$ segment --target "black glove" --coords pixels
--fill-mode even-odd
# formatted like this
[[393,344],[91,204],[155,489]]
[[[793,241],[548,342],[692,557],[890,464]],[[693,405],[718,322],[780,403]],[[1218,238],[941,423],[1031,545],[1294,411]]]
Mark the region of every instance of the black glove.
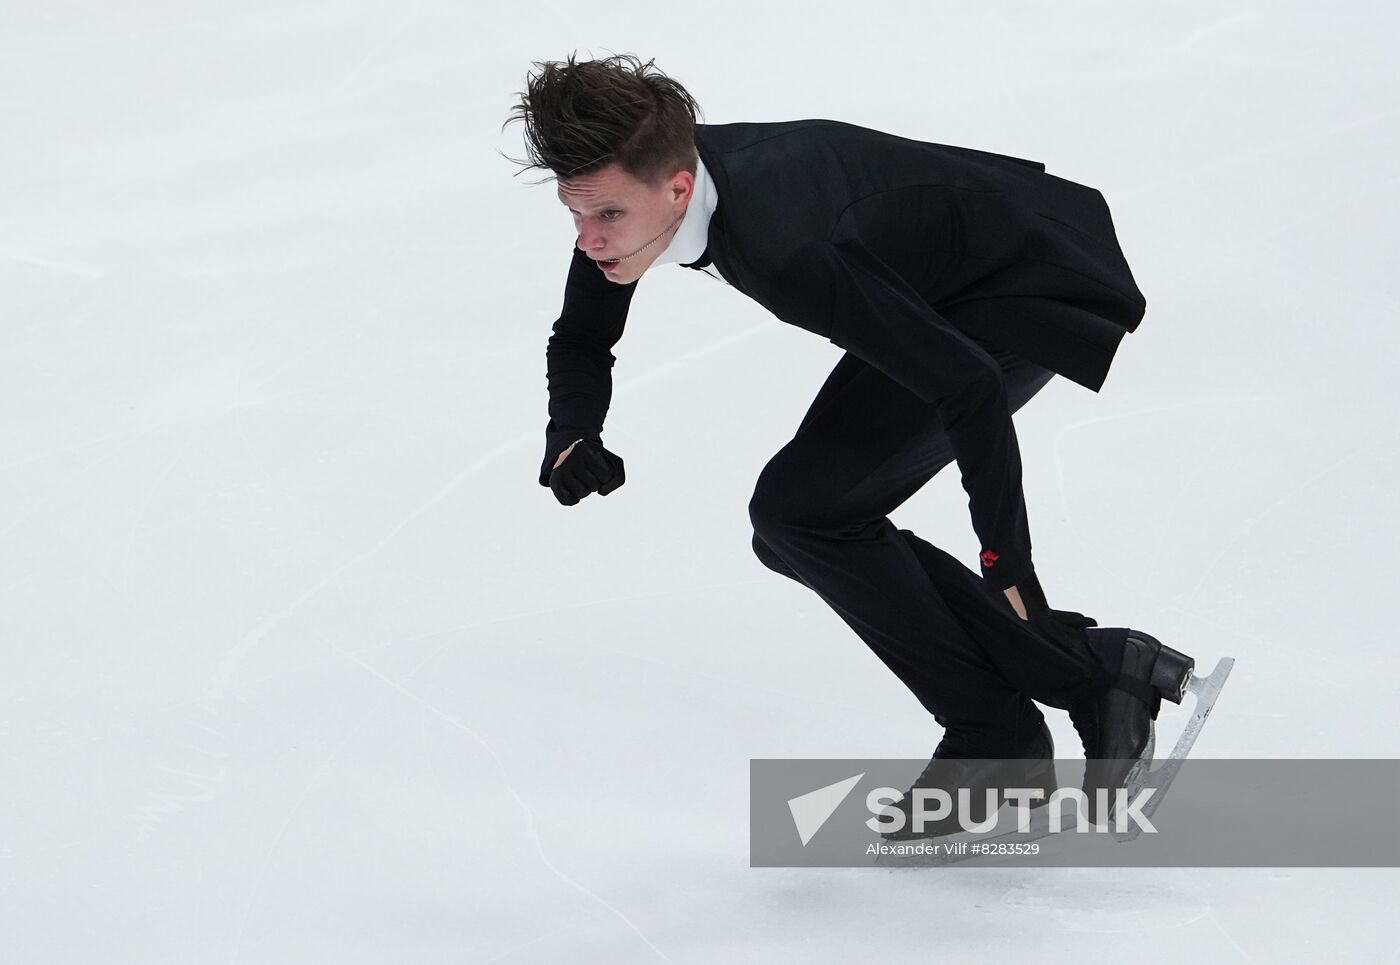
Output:
[[549,479],[550,488],[560,503],[567,506],[574,505],[594,491],[606,496],[625,482],[623,460],[597,442],[582,440],[577,442],[563,462],[552,470]]
[[[1043,589],[1033,572],[1017,581],[1016,587],[1026,610],[1027,620],[1036,630],[1055,639],[1073,644],[1083,643],[1084,638],[1084,628],[1098,626],[1097,620],[1075,611],[1056,610],[1049,607]],[[1001,591],[1000,595],[1014,614],[1014,609]]]
[[1067,634],[1076,640],[1081,639],[1085,628],[1098,626],[1097,620],[1075,611],[1064,611],[1051,609],[1047,611],[1047,615],[1041,619],[1037,626],[1045,629],[1049,632],[1062,637]]

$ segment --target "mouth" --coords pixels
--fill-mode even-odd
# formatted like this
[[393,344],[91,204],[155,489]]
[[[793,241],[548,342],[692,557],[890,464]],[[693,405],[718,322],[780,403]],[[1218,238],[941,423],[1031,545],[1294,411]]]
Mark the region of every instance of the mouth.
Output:
[[620,262],[620,259],[610,259],[608,260],[599,260],[596,262],[601,269],[606,272],[611,271],[617,268]]

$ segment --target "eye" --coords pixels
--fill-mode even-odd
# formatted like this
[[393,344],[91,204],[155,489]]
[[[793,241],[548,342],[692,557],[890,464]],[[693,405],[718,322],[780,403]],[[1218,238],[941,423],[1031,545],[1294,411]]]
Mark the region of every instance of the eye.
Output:
[[614,209],[610,209],[603,213],[604,217],[608,220],[616,220],[616,217],[611,218],[607,216],[611,215],[615,215],[619,216],[622,212],[618,210]]

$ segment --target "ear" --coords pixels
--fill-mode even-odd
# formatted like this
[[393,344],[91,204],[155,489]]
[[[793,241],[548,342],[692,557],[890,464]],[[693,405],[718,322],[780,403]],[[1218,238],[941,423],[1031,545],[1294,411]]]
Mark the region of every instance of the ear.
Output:
[[673,202],[685,201],[692,197],[695,189],[695,177],[688,170],[680,169],[672,178],[669,185]]

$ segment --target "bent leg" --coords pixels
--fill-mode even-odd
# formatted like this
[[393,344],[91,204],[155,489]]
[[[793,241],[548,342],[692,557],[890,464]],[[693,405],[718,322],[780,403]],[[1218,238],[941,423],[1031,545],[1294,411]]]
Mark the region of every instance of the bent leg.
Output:
[[[766,566],[811,588],[826,601],[937,718],[982,754],[1013,745],[1044,719],[1026,696],[1059,706],[1096,684],[1103,671],[1091,651],[1073,652],[1035,632],[992,594],[980,576],[907,530],[897,530],[886,516],[954,458],[934,408],[849,354],[837,364],[794,437],[764,468],[750,504],[755,553]],[[1010,410],[1014,412],[1050,380],[1051,372],[1008,354],[1001,354]]]

